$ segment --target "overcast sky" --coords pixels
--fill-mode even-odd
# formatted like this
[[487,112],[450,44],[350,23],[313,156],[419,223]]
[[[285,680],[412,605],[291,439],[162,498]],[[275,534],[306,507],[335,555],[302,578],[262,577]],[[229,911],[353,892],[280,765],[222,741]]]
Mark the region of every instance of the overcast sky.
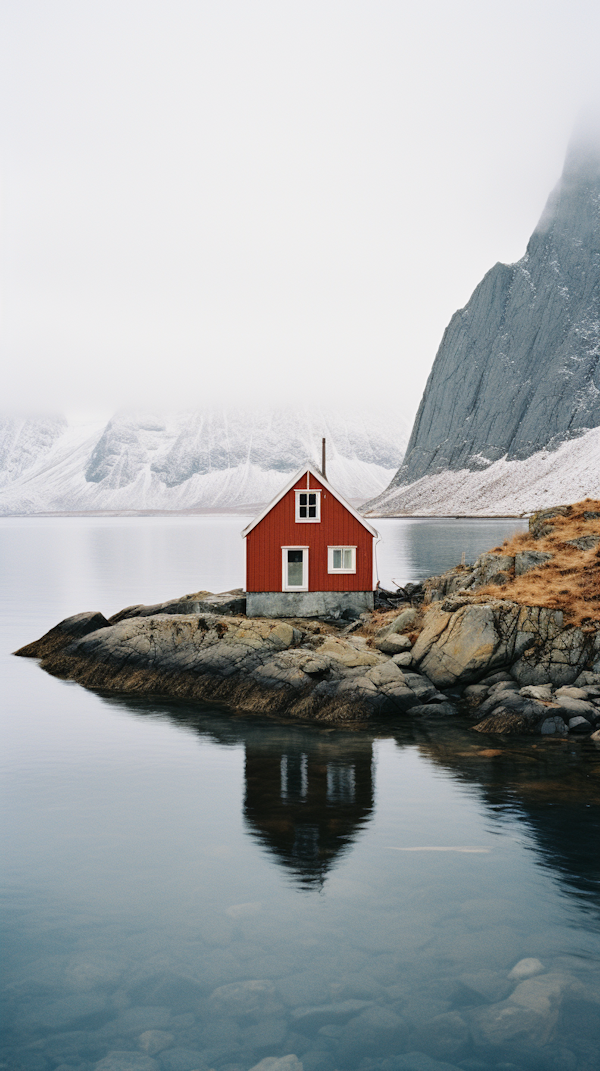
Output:
[[100,412],[125,404],[191,407],[225,399],[356,403],[363,400],[414,412],[447,321],[494,262],[518,260],[561,168],[568,137],[581,106],[598,95],[599,0],[437,0],[428,3],[332,0],[2,0],[0,19],[2,191],[2,342],[4,407]]

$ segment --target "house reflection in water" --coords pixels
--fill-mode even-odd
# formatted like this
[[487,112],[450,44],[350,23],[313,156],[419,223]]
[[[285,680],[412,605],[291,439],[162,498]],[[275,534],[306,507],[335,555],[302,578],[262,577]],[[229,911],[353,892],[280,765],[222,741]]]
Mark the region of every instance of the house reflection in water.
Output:
[[309,887],[322,884],[328,872],[353,841],[373,811],[373,759],[371,738],[357,733],[331,736],[310,731],[288,732],[259,744],[247,741],[245,771],[246,789],[244,815],[250,830],[302,884]]

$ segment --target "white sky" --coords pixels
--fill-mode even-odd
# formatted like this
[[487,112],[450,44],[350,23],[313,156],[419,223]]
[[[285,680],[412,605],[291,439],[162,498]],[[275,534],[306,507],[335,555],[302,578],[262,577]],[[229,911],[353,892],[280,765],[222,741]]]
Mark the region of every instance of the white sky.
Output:
[[446,323],[494,262],[518,260],[558,175],[570,131],[581,106],[598,92],[600,4],[595,0],[432,0],[428,3],[336,0],[4,0],[0,13],[3,406],[97,412],[124,404],[193,406],[221,400],[380,402],[403,413],[416,407]]

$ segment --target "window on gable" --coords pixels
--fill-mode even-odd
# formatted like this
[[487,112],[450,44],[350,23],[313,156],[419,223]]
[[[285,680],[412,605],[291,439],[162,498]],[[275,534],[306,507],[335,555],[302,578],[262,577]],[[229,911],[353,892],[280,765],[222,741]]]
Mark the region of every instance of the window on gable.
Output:
[[296,497],[296,514],[295,518],[297,522],[320,522],[320,491],[301,491],[297,490],[295,493]]
[[356,547],[343,547],[328,547],[328,573],[356,573]]

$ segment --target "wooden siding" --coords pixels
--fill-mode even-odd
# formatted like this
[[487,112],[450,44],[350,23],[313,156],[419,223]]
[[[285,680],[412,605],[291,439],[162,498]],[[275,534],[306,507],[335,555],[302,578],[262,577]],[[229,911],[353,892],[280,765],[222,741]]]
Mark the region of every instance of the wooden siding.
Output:
[[[371,591],[373,587],[373,536],[310,474],[310,490],[321,490],[321,521],[314,523],[298,523],[295,519],[295,490],[307,490],[305,476],[280,500],[246,537],[246,553],[247,559],[246,590],[253,592],[282,591],[282,546],[307,546],[309,550],[309,591]],[[328,574],[327,546],[356,546],[356,574]]]

